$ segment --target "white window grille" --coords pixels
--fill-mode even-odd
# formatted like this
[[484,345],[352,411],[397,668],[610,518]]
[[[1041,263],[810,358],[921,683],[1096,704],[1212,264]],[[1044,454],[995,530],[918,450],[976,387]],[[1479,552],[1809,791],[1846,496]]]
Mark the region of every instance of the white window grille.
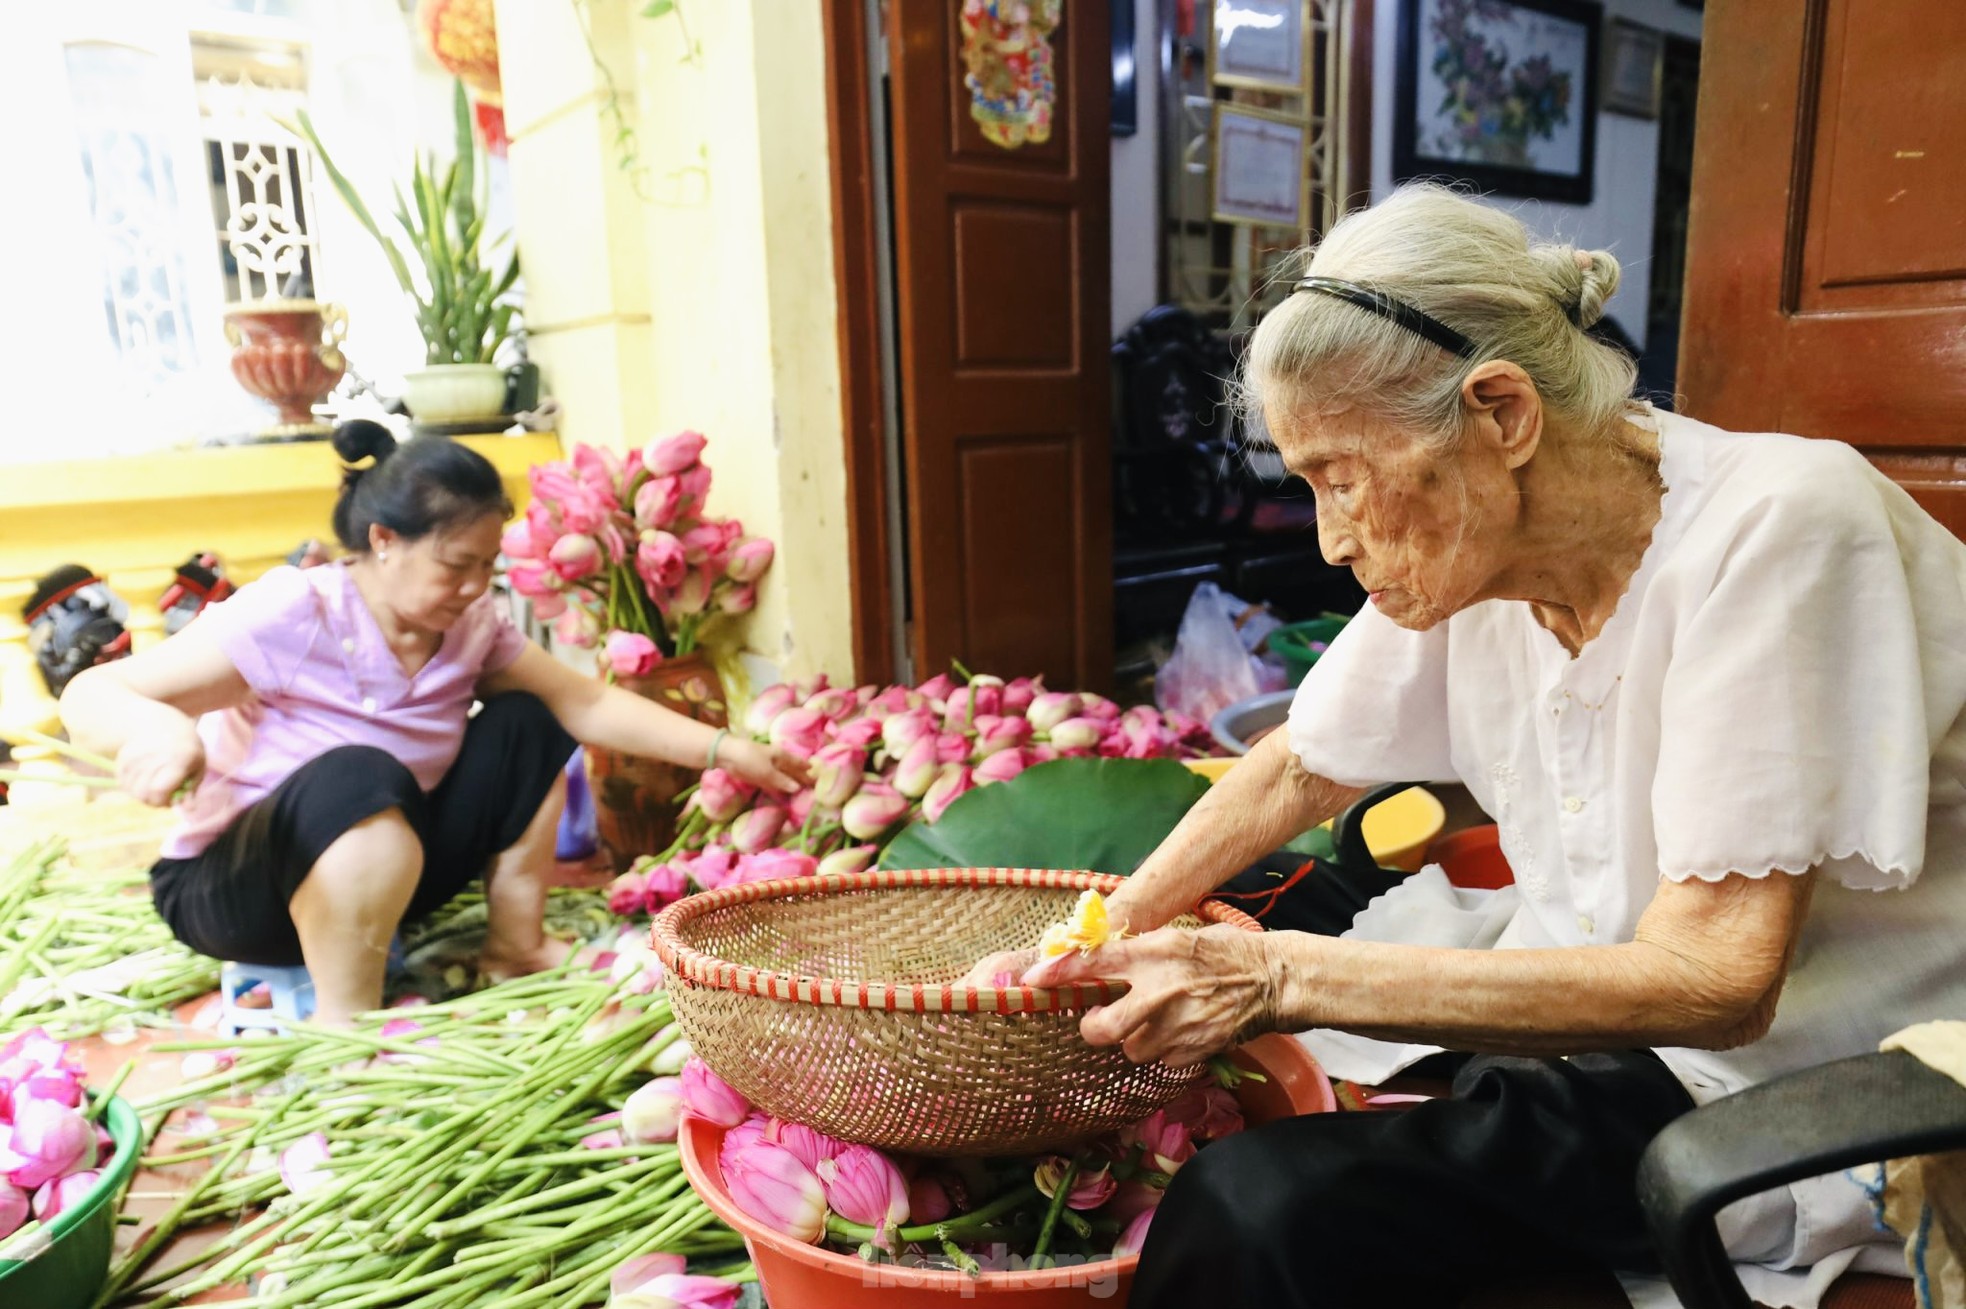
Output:
[[294,292],[312,296],[317,277],[318,244],[315,226],[315,160],[303,142],[280,124],[306,105],[306,57],[299,44],[239,41],[201,36],[193,38],[192,61],[225,301],[234,303]]

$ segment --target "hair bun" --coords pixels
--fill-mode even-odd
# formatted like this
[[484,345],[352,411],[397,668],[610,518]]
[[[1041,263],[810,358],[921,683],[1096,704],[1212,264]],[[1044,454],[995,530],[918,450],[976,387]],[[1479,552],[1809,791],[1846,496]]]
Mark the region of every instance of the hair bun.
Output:
[[1615,256],[1605,250],[1582,250],[1560,244],[1537,247],[1533,253],[1549,271],[1556,285],[1555,297],[1560,306],[1579,328],[1588,329],[1602,319],[1606,305],[1621,284],[1621,267]]
[[354,419],[340,424],[335,430],[332,437],[333,448],[344,461],[351,464],[372,456],[378,466],[398,448],[396,439],[385,425],[370,420]]

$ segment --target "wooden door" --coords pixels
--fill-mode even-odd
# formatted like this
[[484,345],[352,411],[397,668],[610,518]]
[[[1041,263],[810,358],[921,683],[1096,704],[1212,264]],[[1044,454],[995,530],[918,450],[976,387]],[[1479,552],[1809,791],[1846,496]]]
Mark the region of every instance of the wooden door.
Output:
[[948,668],[951,660],[1008,677],[1043,672],[1054,686],[1105,686],[1112,676],[1109,390],[1109,53],[1106,0],[1065,0],[1060,25],[1049,35],[1056,101],[1048,140],[1007,148],[986,138],[970,110],[958,0],[891,0],[887,7],[899,359],[913,658],[923,677]]
[[1956,533],[1966,537],[1966,3],[1876,4],[1858,0],[1714,0],[1706,12],[1680,375],[1687,413],[1733,430],[1777,430],[1842,439],[1858,446]]

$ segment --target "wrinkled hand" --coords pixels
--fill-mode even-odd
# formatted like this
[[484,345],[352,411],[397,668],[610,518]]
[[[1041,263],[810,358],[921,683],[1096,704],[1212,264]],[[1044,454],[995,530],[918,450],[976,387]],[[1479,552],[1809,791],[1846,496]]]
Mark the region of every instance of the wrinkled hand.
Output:
[[1275,981],[1264,934],[1250,933],[1224,924],[1196,930],[1164,929],[1107,944],[1083,956],[1075,952],[1044,961],[1023,975],[1025,985],[1050,987],[1091,980],[1125,981],[1130,990],[1116,1002],[1088,1010],[1081,1023],[1081,1035],[1093,1046],[1121,1045],[1128,1058],[1138,1064],[1158,1059],[1176,1067],[1192,1066],[1274,1026],[1276,1013]]
[[131,737],[117,754],[117,777],[120,788],[143,804],[161,807],[170,804],[181,787],[202,775],[206,761],[204,748],[191,719],[185,717],[181,723],[156,728]]
[[718,751],[718,765],[751,784],[778,794],[789,794],[811,784],[812,778],[807,763],[784,749],[733,735],[723,741]]

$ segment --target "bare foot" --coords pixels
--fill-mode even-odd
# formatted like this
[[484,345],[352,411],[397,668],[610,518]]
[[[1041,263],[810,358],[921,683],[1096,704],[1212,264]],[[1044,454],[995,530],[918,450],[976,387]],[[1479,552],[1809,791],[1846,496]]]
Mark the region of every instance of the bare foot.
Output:
[[566,961],[577,947],[574,943],[547,936],[538,946],[528,950],[511,950],[489,940],[478,958],[478,969],[496,983],[551,969]]

